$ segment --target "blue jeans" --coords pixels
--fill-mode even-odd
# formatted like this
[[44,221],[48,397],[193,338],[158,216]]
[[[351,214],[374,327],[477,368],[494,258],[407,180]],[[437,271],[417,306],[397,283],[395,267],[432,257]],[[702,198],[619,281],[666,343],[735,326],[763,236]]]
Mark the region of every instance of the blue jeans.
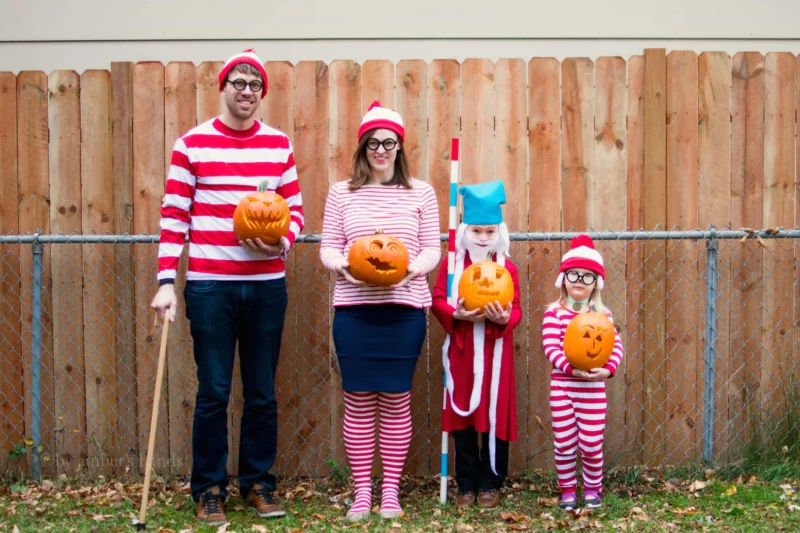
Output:
[[244,498],[255,482],[272,491],[276,488],[276,477],[269,472],[275,461],[277,450],[277,404],[274,385],[287,302],[286,282],[282,279],[266,281],[188,281],[184,294],[197,367],[198,388],[196,398],[192,436],[193,463],[190,486],[193,498],[197,501],[201,493],[216,484],[226,496],[228,479],[227,471],[228,443],[227,410],[230,394],[236,345],[238,339],[244,403],[241,425],[239,456],[239,473],[240,491]]

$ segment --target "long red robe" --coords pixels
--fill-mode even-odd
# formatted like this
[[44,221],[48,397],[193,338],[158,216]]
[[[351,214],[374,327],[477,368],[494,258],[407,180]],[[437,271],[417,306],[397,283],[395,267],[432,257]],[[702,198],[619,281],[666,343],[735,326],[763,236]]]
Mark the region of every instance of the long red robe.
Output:
[[[496,339],[504,338],[497,403],[496,438],[508,441],[517,441],[517,426],[516,415],[513,330],[520,322],[522,315],[519,298],[519,287],[517,267],[507,258],[504,266],[512,276],[514,287],[514,298],[509,322],[504,327],[486,319],[486,337],[484,345],[484,377],[480,404],[470,416],[462,417],[453,411],[448,398],[442,421],[444,432],[474,427],[479,432],[490,432],[489,414],[493,356]],[[473,358],[474,354],[473,335],[473,322],[452,319],[455,310],[447,301],[447,267],[446,260],[440,268],[433,294],[432,312],[451,337],[449,356],[452,377],[455,385],[453,397],[460,410],[468,410],[473,386]],[[464,262],[464,270],[470,265],[471,261],[467,252]]]

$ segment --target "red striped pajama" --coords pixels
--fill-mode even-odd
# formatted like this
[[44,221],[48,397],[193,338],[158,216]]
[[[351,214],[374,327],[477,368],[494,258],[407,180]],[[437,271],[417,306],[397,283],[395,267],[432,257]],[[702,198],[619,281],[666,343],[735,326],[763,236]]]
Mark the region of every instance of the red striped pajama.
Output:
[[576,471],[577,452],[580,451],[583,470],[584,490],[602,490],[603,470],[603,444],[607,405],[604,381],[595,382],[576,380],[552,379],[551,384],[550,400],[557,475],[562,492],[573,492],[577,486]]
[[355,483],[355,496],[351,512],[361,512],[371,510],[371,486],[370,477],[374,457],[376,414],[380,412],[379,443],[384,472],[381,506],[381,510],[400,511],[399,494],[399,484],[411,439],[412,433],[410,406],[410,392],[399,393],[355,392],[344,391],[345,406],[344,427],[344,442]]

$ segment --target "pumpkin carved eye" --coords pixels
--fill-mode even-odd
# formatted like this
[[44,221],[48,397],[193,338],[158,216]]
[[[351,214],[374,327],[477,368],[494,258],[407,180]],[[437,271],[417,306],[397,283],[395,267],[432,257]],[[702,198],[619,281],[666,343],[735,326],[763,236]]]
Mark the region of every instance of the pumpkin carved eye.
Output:
[[348,260],[350,271],[355,278],[373,285],[384,286],[390,286],[400,281],[406,275],[409,261],[407,250],[401,241],[388,235],[383,234],[381,230],[376,230],[376,234],[359,238],[352,245],[348,254]]

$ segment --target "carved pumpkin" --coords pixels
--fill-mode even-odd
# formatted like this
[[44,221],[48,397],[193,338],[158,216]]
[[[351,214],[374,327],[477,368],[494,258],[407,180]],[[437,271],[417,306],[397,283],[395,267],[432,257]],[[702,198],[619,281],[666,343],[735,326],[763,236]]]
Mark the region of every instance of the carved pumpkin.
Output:
[[353,277],[369,284],[387,287],[397,283],[403,279],[407,273],[409,262],[408,252],[403,242],[396,238],[383,233],[381,229],[377,229],[374,235],[359,237],[351,246],[348,255],[349,270]]
[[614,346],[615,338],[615,331],[612,322],[604,315],[600,313],[580,313],[571,320],[567,327],[564,340],[564,351],[568,360],[573,367],[586,371],[603,367],[609,360]]
[[473,263],[465,269],[461,276],[458,286],[459,297],[464,299],[464,306],[466,310],[484,309],[489,303],[498,301],[504,309],[513,301],[514,293],[513,279],[507,269],[490,260]]
[[257,192],[245,195],[236,207],[233,218],[233,224],[234,232],[239,240],[244,241],[250,239],[254,241],[259,237],[264,244],[272,245],[277,244],[281,238],[287,235],[290,224],[290,211],[288,205],[282,196],[274,192],[268,192],[266,179],[259,186]]

